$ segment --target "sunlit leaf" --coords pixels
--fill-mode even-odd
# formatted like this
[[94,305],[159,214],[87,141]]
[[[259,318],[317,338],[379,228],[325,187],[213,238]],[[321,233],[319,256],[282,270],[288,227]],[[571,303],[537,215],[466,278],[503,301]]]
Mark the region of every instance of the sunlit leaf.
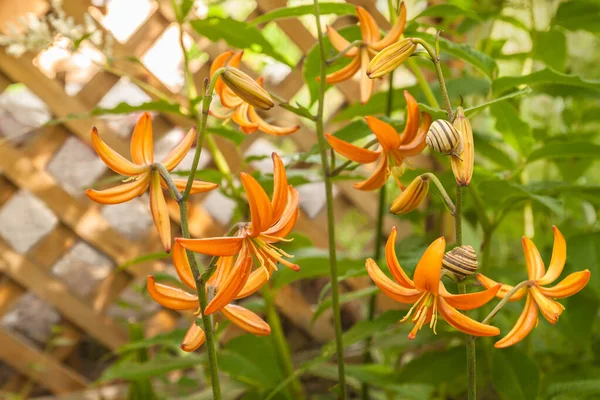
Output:
[[[302,5],[300,6],[279,8],[268,12],[252,20],[251,23],[254,25],[265,23],[273,20],[280,19],[297,17],[305,15],[312,15],[314,12],[314,5]],[[343,3],[333,3],[319,2],[319,11],[321,15],[333,14],[342,15],[356,15],[356,9],[354,5]]]
[[553,21],[553,24],[558,25],[570,30],[586,30],[595,33],[600,32],[600,4],[595,0],[572,0],[570,1],[560,3]]
[[534,87],[542,85],[576,87],[588,89],[596,93],[600,92],[600,81],[596,80],[587,80],[575,75],[561,73],[549,67],[542,70],[526,75],[500,77],[493,82],[492,89],[495,94],[500,94],[512,88],[515,88],[521,85],[528,85]]

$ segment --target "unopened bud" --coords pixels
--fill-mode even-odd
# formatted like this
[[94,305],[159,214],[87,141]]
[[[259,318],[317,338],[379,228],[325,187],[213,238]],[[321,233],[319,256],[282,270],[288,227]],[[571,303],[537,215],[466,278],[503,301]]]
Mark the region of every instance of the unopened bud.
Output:
[[462,107],[458,107],[453,125],[460,134],[463,145],[463,150],[462,152],[452,156],[451,161],[452,168],[456,181],[459,186],[468,186],[472,177],[474,165],[474,143],[472,129],[469,120],[465,115]]
[[463,245],[453,249],[445,254],[442,261],[442,264],[444,268],[454,273],[457,277],[462,278],[476,273],[478,266],[478,259],[473,247],[467,245]]
[[456,155],[462,153],[463,147],[461,136],[459,132],[455,129],[451,123],[446,120],[438,119],[432,123],[426,137],[426,143],[436,151],[448,155]]
[[404,38],[380,51],[371,61],[367,70],[367,74],[370,79],[379,78],[392,71],[409,58],[413,54],[416,49],[417,45],[413,42],[411,38]]
[[260,85],[249,76],[238,69],[233,67],[226,67],[221,77],[224,83],[237,95],[248,104],[256,108],[263,110],[268,110],[274,106],[274,102],[268,92],[263,89]]
[[411,182],[406,188],[393,202],[389,211],[394,214],[405,214],[412,211],[418,207],[427,195],[430,183],[428,175],[420,175]]

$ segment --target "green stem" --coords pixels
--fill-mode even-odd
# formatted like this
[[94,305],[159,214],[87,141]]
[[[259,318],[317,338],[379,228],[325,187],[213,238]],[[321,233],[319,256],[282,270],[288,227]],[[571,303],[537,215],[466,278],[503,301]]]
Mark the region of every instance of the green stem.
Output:
[[[347,161],[341,164],[331,172],[331,176],[333,177],[338,175],[349,166],[352,162],[351,160],[347,160]],[[363,148],[368,149],[373,146],[379,143],[377,139],[373,139],[373,140],[367,143]]]
[[323,36],[320,19],[319,3],[318,0],[314,0],[314,12],[316,21],[320,54],[320,71],[319,98],[316,125],[317,138],[321,157],[321,162],[323,170],[325,187],[327,208],[328,234],[330,266],[331,292],[332,305],[334,321],[339,384],[340,394],[339,398],[345,400],[347,396],[347,392],[345,376],[344,353],[344,349],[342,335],[341,316],[339,300],[339,289],[336,253],[335,228],[335,221],[331,175],[327,155],[327,143],[325,139],[323,122],[324,108],[324,99],[326,84],[326,62]]
[[427,81],[421,71],[415,59],[411,58],[407,59],[407,64],[413,73],[430,106],[440,109],[439,103],[436,98]]
[[182,196],[179,191],[172,178],[166,168],[160,163],[152,163],[151,168],[159,172],[164,181],[167,185],[170,193],[173,198],[178,202],[182,201]]
[[450,197],[439,179],[435,175],[435,174],[429,172],[427,173],[422,174],[426,176],[435,184],[433,185],[435,185],[442,196],[446,205],[453,215],[457,214],[456,213],[456,208]]
[[301,384],[298,378],[294,373],[294,367],[292,362],[290,349],[286,341],[282,327],[281,321],[276,309],[273,290],[268,283],[263,286],[262,292],[265,303],[265,308],[268,322],[271,328],[271,336],[273,337],[280,363],[286,377],[292,377],[293,378],[289,381],[294,399],[304,399],[305,395]]
[[510,299],[517,291],[524,287],[528,287],[533,285],[533,281],[527,280],[521,282],[515,286],[508,292],[490,313],[486,316],[482,322],[484,324],[489,324],[492,320]]
[[330,59],[326,60],[326,64],[329,65],[333,64],[336,61],[341,58],[353,48],[356,47],[363,45],[363,42],[360,40],[356,40],[352,42],[345,48],[333,57]]
[[[468,385],[468,400],[476,400],[476,356],[475,339],[472,335],[465,334],[466,353],[467,361]],[[466,286],[464,282],[459,282],[458,285],[460,294],[466,294]]]

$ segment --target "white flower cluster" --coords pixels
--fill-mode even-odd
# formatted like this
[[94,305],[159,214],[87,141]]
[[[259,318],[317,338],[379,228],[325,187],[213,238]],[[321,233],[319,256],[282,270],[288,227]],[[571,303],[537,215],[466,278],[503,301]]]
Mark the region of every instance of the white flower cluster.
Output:
[[59,38],[64,38],[68,39],[69,47],[75,49],[85,40],[90,40],[95,46],[100,46],[103,41],[102,32],[98,29],[94,20],[89,14],[85,13],[83,25],[77,25],[72,17],[68,16],[62,7],[62,0],[52,0],[51,5],[51,11],[46,15],[39,17],[31,13],[19,19],[21,30],[9,23],[9,35],[0,35],[0,45],[7,47],[7,54],[18,57],[28,51],[38,52],[49,47]]

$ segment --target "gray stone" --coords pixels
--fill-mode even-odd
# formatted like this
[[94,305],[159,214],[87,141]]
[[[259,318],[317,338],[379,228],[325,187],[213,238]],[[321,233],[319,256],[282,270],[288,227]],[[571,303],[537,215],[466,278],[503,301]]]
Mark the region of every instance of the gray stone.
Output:
[[41,344],[45,343],[50,339],[52,332],[52,326],[58,323],[61,318],[59,314],[56,310],[43,300],[30,293],[28,293],[19,298],[11,310],[4,315],[0,321],[0,325],[15,332],[19,333],[29,339]]

